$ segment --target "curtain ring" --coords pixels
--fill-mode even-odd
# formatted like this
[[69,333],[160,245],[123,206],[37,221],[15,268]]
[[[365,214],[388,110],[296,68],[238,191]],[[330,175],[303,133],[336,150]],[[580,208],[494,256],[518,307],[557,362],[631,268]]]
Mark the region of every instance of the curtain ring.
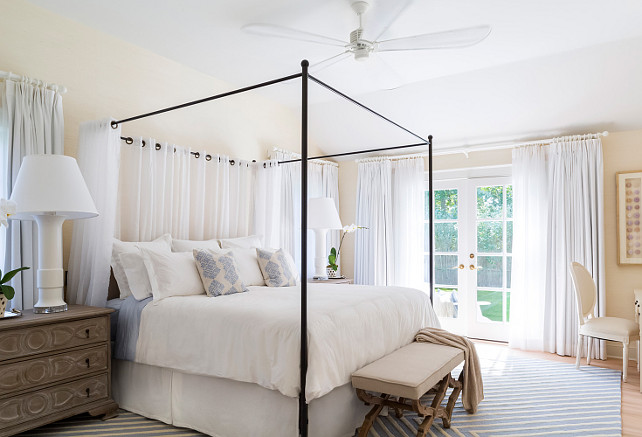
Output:
[[263,166],[263,168],[266,168],[266,164],[264,161]]
[[218,157],[218,161],[220,164],[221,160],[220,156],[218,156]]
[[197,157],[197,160],[200,156],[200,153],[198,152],[194,152],[196,153],[193,153],[196,159]]
[[207,154],[205,157],[205,158],[207,161],[211,161],[212,157],[211,155]]
[[130,145],[134,142],[132,137],[129,137],[125,138],[125,140],[126,144]]
[[145,147],[146,145],[146,144],[145,140],[142,140],[142,147]]
[[235,165],[235,161],[233,160],[231,160],[229,161],[232,166]]
[[161,150],[161,145],[158,143],[155,144],[155,149],[157,150]]

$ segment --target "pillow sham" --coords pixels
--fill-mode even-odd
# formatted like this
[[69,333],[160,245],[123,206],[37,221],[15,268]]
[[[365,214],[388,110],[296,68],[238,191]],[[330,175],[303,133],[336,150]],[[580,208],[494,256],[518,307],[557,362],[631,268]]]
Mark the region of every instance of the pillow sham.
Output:
[[217,239],[205,240],[183,240],[173,239],[171,243],[173,253],[174,252],[191,252],[195,249],[210,249],[216,251],[222,250]]
[[239,270],[234,257],[230,251],[216,252],[209,250],[205,250],[193,249],[193,257],[205,291],[208,296],[213,297],[224,295],[234,294],[248,291],[240,277]]
[[197,268],[191,253],[187,252],[172,252],[156,251],[142,247],[141,251],[148,275],[154,301],[158,301],[171,296],[182,296],[204,294],[204,289]]
[[221,248],[225,249],[242,248],[249,249],[258,248],[262,247],[261,241],[261,237],[256,235],[250,235],[252,236],[234,238],[226,239],[219,239],[220,244]]
[[256,249],[259,265],[266,283],[267,287],[283,287],[296,285],[296,278],[286,257],[285,252],[281,249],[273,251],[258,248]]
[[247,249],[243,248],[234,248],[230,250],[237,264],[238,270],[243,282],[246,286],[265,286],[265,283],[263,275],[258,263],[256,248],[251,248]]
[[120,298],[124,299],[132,294],[124,269],[124,267],[120,260],[121,253],[138,253],[141,248],[148,248],[158,250],[171,251],[171,234],[165,234],[160,237],[150,242],[125,242],[118,239],[114,238],[113,242],[112,251],[111,266],[120,291]]
[[120,261],[123,266],[124,270],[131,293],[134,297],[136,299],[140,301],[152,295],[152,288],[142,254],[139,252],[126,252],[120,254]]

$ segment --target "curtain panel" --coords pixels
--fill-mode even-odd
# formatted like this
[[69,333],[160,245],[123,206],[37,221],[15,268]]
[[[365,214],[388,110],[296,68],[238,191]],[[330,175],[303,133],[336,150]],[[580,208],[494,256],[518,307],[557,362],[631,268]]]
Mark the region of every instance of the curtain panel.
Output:
[[[25,156],[33,154],[64,154],[64,128],[62,95],[63,89],[55,85],[24,77],[3,73],[0,77],[0,170],[2,177],[0,182],[1,196],[8,199],[11,195],[22,160]],[[32,269],[19,273],[11,282],[16,291],[16,295],[9,304],[12,308],[27,309],[33,308],[36,290],[37,254],[37,228],[33,221],[9,220],[9,227],[0,229],[0,246],[4,251],[0,265],[4,271],[26,266]]]
[[[595,316],[605,316],[605,281],[603,187],[603,159],[601,139],[559,138],[548,146],[532,146],[513,150],[514,209],[515,215],[513,290],[511,304],[511,347],[539,350],[565,355],[574,355],[576,349],[578,322],[575,293],[570,276],[570,263],[574,261],[581,263],[591,272],[597,286],[598,294]],[[593,351],[597,358],[605,358],[605,346],[603,341],[595,340]]]
[[371,285],[396,285],[423,288],[423,252],[424,230],[423,219],[424,197],[424,158],[419,157],[394,160],[384,159],[359,161],[356,204],[356,224],[369,228],[355,234],[355,283]]

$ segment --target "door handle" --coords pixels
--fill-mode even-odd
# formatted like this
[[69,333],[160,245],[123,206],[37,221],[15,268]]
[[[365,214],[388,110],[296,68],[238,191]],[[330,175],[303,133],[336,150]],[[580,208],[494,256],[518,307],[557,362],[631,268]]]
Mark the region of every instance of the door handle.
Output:
[[464,264],[460,264],[459,266],[454,266],[450,268],[453,270],[459,269],[463,269],[465,268]]
[[475,258],[475,254],[474,253],[470,253],[469,256],[470,259],[474,259]]
[[469,266],[470,270],[474,270],[477,268],[472,264]]

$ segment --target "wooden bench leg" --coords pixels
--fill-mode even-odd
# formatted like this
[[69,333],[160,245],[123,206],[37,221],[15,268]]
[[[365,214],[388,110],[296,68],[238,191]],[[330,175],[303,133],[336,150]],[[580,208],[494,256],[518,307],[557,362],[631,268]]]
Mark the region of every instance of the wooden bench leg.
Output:
[[[358,437],[367,437],[368,433],[374,422],[374,421],[379,414],[383,408],[385,404],[382,403],[374,405],[372,409],[367,413],[363,423],[359,431]],[[385,401],[391,396],[386,394],[386,395],[382,394],[381,397]]]
[[452,413],[455,404],[458,398],[463,386],[463,370],[456,381],[449,377],[449,387],[454,388],[449,398],[447,405],[445,409],[445,414],[442,419],[443,427],[447,429],[450,428]]
[[[417,437],[425,437],[427,434],[435,418],[436,414],[441,408],[440,406],[446,394],[451,377],[449,373],[440,382],[430,408],[427,409],[423,408],[418,408],[421,410],[427,410],[428,413],[423,421],[418,428]],[[417,401],[420,405],[420,401]]]

